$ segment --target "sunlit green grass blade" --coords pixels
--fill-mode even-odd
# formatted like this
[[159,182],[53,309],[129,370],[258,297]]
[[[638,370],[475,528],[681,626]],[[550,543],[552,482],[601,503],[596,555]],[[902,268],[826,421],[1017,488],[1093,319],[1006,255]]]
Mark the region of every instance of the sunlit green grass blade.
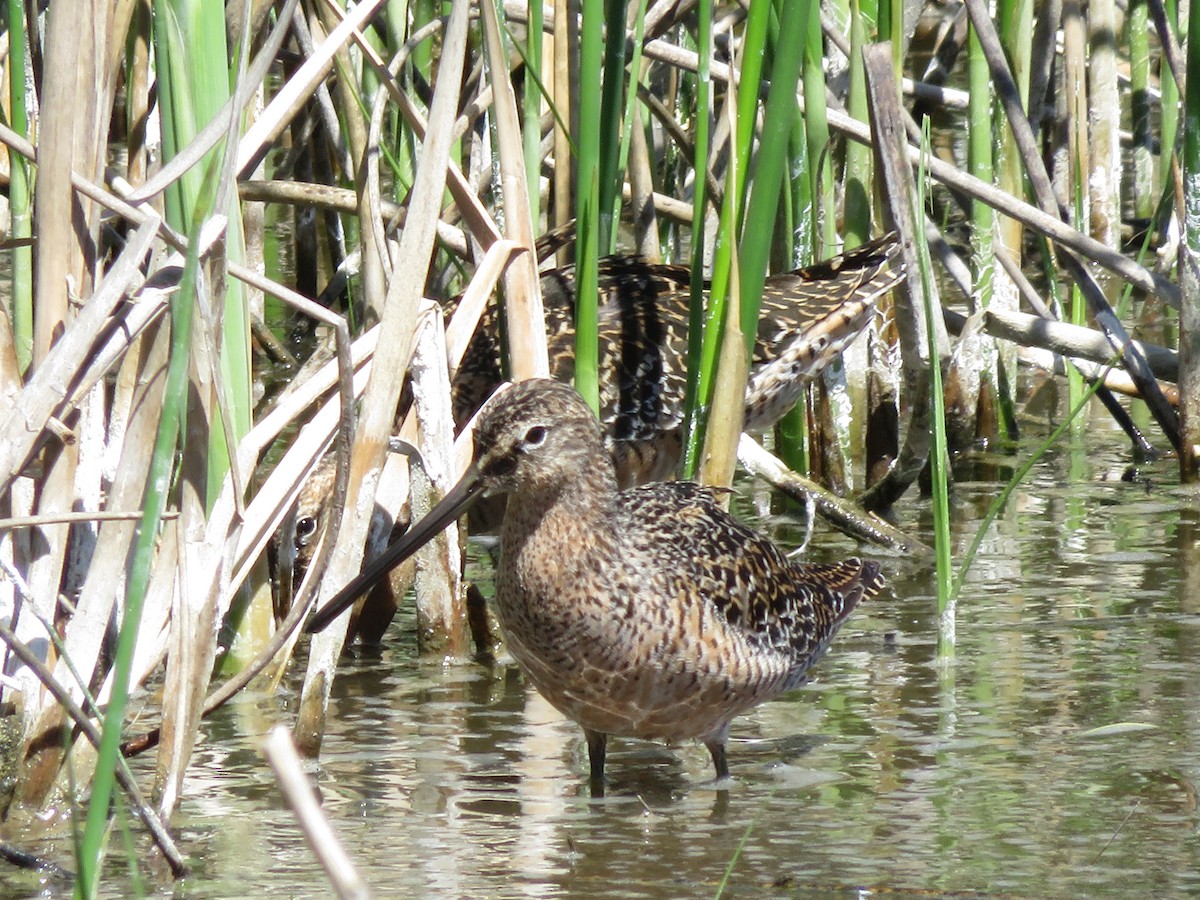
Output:
[[109,806],[115,782],[115,769],[127,704],[132,662],[159,535],[159,529],[172,485],[177,451],[184,436],[189,388],[189,366],[198,269],[198,245],[204,207],[198,206],[179,290],[170,298],[171,342],[162,415],[159,422],[129,577],[111,677],[112,691],[106,712],[78,865],[77,896],[95,897],[99,883],[99,862],[108,825]]
[[[581,77],[579,88],[579,129],[577,143],[575,190],[576,212],[576,296],[575,387],[594,411],[599,407],[597,312],[598,278],[598,261],[603,235],[601,222],[600,191],[602,144],[605,139],[601,132],[601,114],[604,86],[596,77]],[[580,44],[580,70],[584,73],[601,72],[604,18],[606,11],[606,0],[584,0]]]
[[695,153],[691,245],[691,267],[687,364],[687,388],[686,392],[683,445],[692,452],[685,451],[681,464],[681,475],[688,476],[695,471],[695,450],[699,445],[697,405],[705,324],[704,260],[707,235],[707,173],[709,168],[710,140],[712,121],[711,61],[712,53],[712,3],[708,0],[701,0],[697,8],[697,36],[698,66],[695,91],[696,99],[693,132]]
[[[872,202],[871,149],[855,141],[848,141],[845,150],[845,188],[843,204],[844,236],[844,250],[853,249],[869,239]],[[867,105],[865,75],[862,63],[862,47],[867,38],[869,17],[864,3],[859,0],[850,0],[850,27],[849,86],[847,110],[851,116],[860,121],[867,121]]]
[[[27,370],[32,358],[33,336],[33,266],[32,247],[27,244],[12,249],[11,288],[12,328],[18,367],[22,373]],[[17,134],[27,138],[29,129],[26,101],[26,70],[24,4],[19,0],[8,0],[9,47],[8,74],[10,126]],[[24,156],[11,152],[7,155],[10,162],[9,206],[10,210],[10,238],[15,241],[28,240],[32,235],[31,167]]]
[[[763,128],[754,171],[754,179],[739,245],[742,295],[741,322],[748,353],[752,353],[771,243],[771,237],[787,158],[791,124],[796,111],[795,92],[806,43],[798,40],[782,40],[772,63],[770,88],[763,117]],[[819,31],[819,9],[809,0],[785,0],[781,17],[781,35],[807,35],[809,27]]]
[[[915,235],[928,345],[929,373],[930,421],[932,429],[929,463],[932,489],[932,508],[934,525],[938,611],[940,616],[945,616],[951,605],[951,588],[952,570],[949,504],[949,461],[943,386],[934,318],[941,315],[940,307],[936,309],[930,285],[933,277],[924,230],[919,228]],[[917,209],[926,209],[928,179],[926,166],[930,147],[929,119],[923,121],[921,161],[917,181]],[[939,637],[939,653],[945,655],[953,652],[953,636],[943,629]]]
[[692,413],[686,431],[688,439],[683,453],[683,475],[693,477],[699,463],[700,451],[706,438],[707,421],[713,393],[730,279],[730,266],[742,219],[742,201],[759,101],[759,94],[770,14],[769,3],[750,5],[742,41],[741,70],[737,87],[736,113],[732,123],[733,158],[726,177],[724,199],[720,215],[712,270],[710,294],[705,315],[698,368],[693,378],[695,389],[688,402]]

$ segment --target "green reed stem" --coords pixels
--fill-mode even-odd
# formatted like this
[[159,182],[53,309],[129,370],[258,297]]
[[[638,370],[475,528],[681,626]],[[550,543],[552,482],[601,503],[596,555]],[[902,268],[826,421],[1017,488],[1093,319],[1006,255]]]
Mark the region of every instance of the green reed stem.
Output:
[[[748,353],[752,353],[783,172],[804,42],[783,41],[772,63],[770,90],[765,108],[754,181],[739,242],[740,309],[739,316]],[[742,192],[756,112],[770,9],[766,3],[750,5],[744,40],[742,80],[738,86],[738,113],[734,139],[735,163],[727,184],[702,348],[695,406],[697,412],[684,453],[684,472],[694,471],[705,426],[705,418],[712,395],[729,274],[732,245],[740,218],[737,201]],[[810,0],[784,0],[781,21],[781,34],[807,35]]]
[[[796,112],[795,90],[808,40],[781,40],[772,63],[770,87],[766,104],[753,184],[739,246],[741,286],[741,323],[748,354],[752,355],[771,244],[771,239],[788,152],[791,125]],[[811,0],[783,0],[780,35],[809,35],[811,28],[820,33],[819,13]]]
[[607,7],[605,0],[584,0],[580,44],[580,72],[590,74],[579,79],[579,130],[575,187],[577,205],[575,387],[595,412],[599,405],[597,301],[598,291],[598,260],[605,236],[600,205],[602,156],[609,141],[601,130],[601,118],[604,101],[604,83],[589,73],[601,72],[604,44],[604,23]]
[[[623,177],[622,160],[622,112],[626,104],[625,54],[626,50],[625,32],[626,6],[625,0],[606,0],[604,13],[609,39],[604,42],[604,55],[599,128],[599,173],[598,208],[599,226],[598,243],[601,254],[615,253]],[[636,77],[630,80],[629,96],[636,97]],[[595,70],[581,68],[583,73]]]
[[803,63],[803,91],[805,102],[805,132],[807,143],[808,172],[812,181],[811,195],[814,200],[812,228],[816,258],[824,258],[835,252],[837,243],[834,183],[823,64],[824,46],[822,29],[818,26],[808,28]]
[[[743,209],[752,147],[759,104],[759,92],[766,53],[771,4],[750,4],[742,42],[742,54],[737,86],[736,133],[733,139],[734,164],[725,186],[726,196],[733,195],[726,207],[733,214],[731,218],[723,214],[719,225],[718,238],[713,260],[712,287],[713,297],[724,296],[728,283],[733,241],[737,241],[741,230]],[[705,358],[715,358],[719,334],[705,334]],[[714,318],[710,310],[709,322]],[[707,396],[702,389],[701,396]]]
[[[543,51],[543,27],[544,11],[541,3],[532,3],[527,6],[528,20],[526,35],[527,44],[522,54],[524,61],[523,124],[523,142],[530,214],[536,233],[540,219],[540,183],[542,163],[541,144],[541,99],[543,94],[540,77]],[[511,33],[508,41],[519,49],[519,44],[511,39]]]
[[[791,255],[786,268],[809,264],[814,261],[815,227],[816,218],[813,211],[813,184],[804,117],[795,115],[789,142],[790,169],[789,189],[783,193],[787,215],[781,217],[784,238],[789,239],[791,244]],[[778,423],[777,451],[785,464],[795,471],[805,473],[810,471],[806,404],[802,398]]]
[[698,391],[701,375],[701,363],[705,329],[705,259],[707,210],[708,200],[707,189],[712,121],[711,63],[712,51],[712,0],[701,0],[697,7],[697,41],[698,63],[695,92],[696,100],[693,131],[695,154],[694,158],[693,201],[687,371],[683,444],[685,452],[680,465],[680,475],[690,478],[696,467],[696,452],[703,440],[702,429],[698,427]]
[[[33,334],[33,272],[32,245],[13,247],[11,267],[11,290],[12,328],[18,367],[21,373],[26,372],[32,360]],[[8,7],[10,127],[19,135],[28,137],[29,128],[26,98],[26,69],[24,4],[19,0],[9,0]],[[11,151],[8,155],[10,163],[10,238],[17,242],[30,241],[32,235],[31,168],[24,156]]]
[[[932,442],[929,461],[932,491],[932,512],[934,525],[937,591],[939,615],[944,617],[951,608],[952,599],[951,592],[952,564],[949,501],[949,460],[945,418],[945,407],[940,360],[936,337],[935,318],[942,310],[935,308],[931,286],[933,276],[924,229],[918,229],[915,235],[925,318],[930,387],[930,420],[932,428]],[[925,210],[928,183],[927,162],[930,151],[929,118],[922,122],[922,146],[917,183],[917,209]],[[943,627],[939,637],[939,655],[947,655],[953,652],[952,636]]]
[[698,368],[694,377],[695,385],[689,404],[692,414],[686,430],[687,438],[683,455],[683,474],[690,478],[696,471],[707,428],[707,419],[714,387],[729,284],[733,244],[738,238],[742,216],[742,202],[757,114],[770,11],[769,3],[750,4],[743,36],[741,63],[737,93],[737,107],[732,140],[734,148],[733,161],[727,176],[714,256],[710,291],[702,332]]
[[[990,69],[974,27],[968,25],[968,172],[986,183],[991,183],[994,175],[993,152],[993,128]],[[994,265],[993,243],[994,239],[995,215],[991,205],[973,200],[971,208],[972,232],[972,258],[974,274],[973,309],[978,310],[988,306],[992,292]]]
[[[171,0],[156,5],[154,30],[164,155],[167,160],[179,154],[220,110],[230,95],[230,81],[223,6],[191,0]],[[229,278],[221,312],[221,338],[220,371],[235,434],[225,435],[220,416],[213,415],[208,451],[207,506],[213,505],[230,463],[230,447],[251,428],[252,413],[249,312],[241,282]],[[167,221],[178,230],[186,232],[192,224],[212,163],[222,152],[219,146],[166,191]],[[244,257],[240,211],[235,194],[231,200],[226,240],[228,256],[235,261]]]
[[211,200],[213,178],[195,210],[189,246],[179,289],[170,299],[171,344],[162,409],[146,484],[146,492],[134,547],[111,678],[112,690],[105,716],[78,863],[77,897],[91,898],[97,895],[101,857],[109,819],[109,808],[115,782],[115,771],[129,693],[129,678],[163,515],[172,485],[176,455],[185,438],[193,316],[197,295],[199,237],[206,207],[204,199]]
[[[847,141],[845,151],[845,188],[843,204],[844,233],[845,239],[844,250],[854,249],[869,239],[872,202],[872,160],[870,148],[855,141]],[[866,14],[862,0],[850,0],[850,37],[848,113],[859,121],[867,121],[867,97],[864,68],[862,62],[862,48],[868,32]]]

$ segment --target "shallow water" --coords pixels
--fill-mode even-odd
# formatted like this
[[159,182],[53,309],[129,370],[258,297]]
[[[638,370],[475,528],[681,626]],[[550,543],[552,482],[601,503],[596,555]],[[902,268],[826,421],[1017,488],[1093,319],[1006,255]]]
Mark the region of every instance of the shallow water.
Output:
[[[319,776],[327,810],[365,878],[380,896],[515,897],[713,897],[728,869],[728,896],[850,896],[860,889],[1029,896],[1200,894],[1200,839],[1195,782],[1200,768],[1200,524],[1196,492],[1178,487],[1172,461],[1142,468],[1134,483],[1119,480],[1127,464],[1124,444],[1098,420],[1086,450],[1058,450],[1041,463],[989,530],[957,609],[955,658],[939,662],[932,571],[908,559],[884,558],[893,589],[852,618],[807,686],[736,721],[728,754],[737,782],[727,793],[712,789],[709,754],[697,744],[672,748],[615,739],[610,742],[608,798],[590,800],[583,736],[526,688],[514,667],[417,663],[401,622],[382,653],[346,659],[334,689]],[[329,889],[255,747],[271,723],[288,719],[289,698],[259,697],[224,711],[209,725],[192,765],[178,824],[179,842],[192,857],[196,874],[175,889],[180,896],[328,896]],[[998,485],[964,480],[955,488],[956,558],[961,557]],[[809,558],[836,558],[856,551],[847,540],[819,532]],[[794,525],[775,531],[785,545],[799,538]],[[108,889],[125,892],[115,873]]]

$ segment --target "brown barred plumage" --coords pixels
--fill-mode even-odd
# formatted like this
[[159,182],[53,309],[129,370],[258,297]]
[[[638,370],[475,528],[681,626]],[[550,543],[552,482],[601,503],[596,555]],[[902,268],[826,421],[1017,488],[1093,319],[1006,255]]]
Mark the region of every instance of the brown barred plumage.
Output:
[[[622,487],[667,478],[678,463],[685,398],[690,271],[684,266],[651,264],[637,258],[610,256],[599,261],[600,417]],[[746,396],[746,431],[757,431],[770,427],[794,405],[805,385],[854,339],[870,321],[877,300],[905,278],[903,268],[893,267],[900,253],[895,232],[815,265],[767,278]],[[498,302],[493,299],[485,310],[452,383],[455,420],[461,428],[502,381]],[[568,266],[542,273],[541,280],[552,378],[570,384],[574,374],[574,267]],[[450,301],[445,312],[452,313],[457,301]]]
[[375,582],[483,496],[508,495],[496,581],[496,606],[509,650],[545,699],[582,726],[588,741],[593,785],[602,791],[606,740],[609,734],[655,739],[700,739],[709,748],[719,779],[729,775],[724,748],[732,718],[800,683],[857,605],[883,587],[878,564],[854,559],[829,565],[791,563],[770,541],[722,510],[712,490],[688,482],[660,483],[620,491],[600,424],[573,388],[552,380],[534,379],[515,385],[489,402],[476,426],[474,462],[467,475],[444,500],[313,617],[307,630],[321,630]]

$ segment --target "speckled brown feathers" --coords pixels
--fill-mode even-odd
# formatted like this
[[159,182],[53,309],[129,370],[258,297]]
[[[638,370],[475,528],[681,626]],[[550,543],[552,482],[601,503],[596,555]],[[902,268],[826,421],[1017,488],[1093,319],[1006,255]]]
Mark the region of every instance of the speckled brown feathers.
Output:
[[600,424],[573,388],[549,379],[520,382],[489,402],[477,420],[473,466],[443,500],[312,617],[306,630],[319,631],[344,612],[360,595],[482,497],[507,494],[496,580],[496,608],[508,648],[533,684],[551,704],[584,727],[594,790],[602,792],[607,735],[705,742],[719,779],[729,775],[724,748],[732,718],[801,682],[856,606],[879,591],[883,583],[876,563],[851,560],[829,565],[793,564],[772,543],[721,509],[712,490],[690,483],[661,483],[620,491]]
[[[690,272],[686,267],[650,264],[635,258],[616,256],[601,259],[599,273],[600,419],[623,486],[661,479],[669,474],[678,460],[685,391]],[[746,401],[746,430],[760,430],[773,424],[795,403],[806,383],[863,330],[873,313],[876,301],[905,277],[902,269],[892,267],[899,253],[893,233],[823,263],[767,278]],[[485,311],[453,382],[454,414],[461,427],[501,382],[498,304],[493,302]],[[552,378],[570,382],[574,373],[574,269],[566,266],[543,274],[542,283]]]
[[476,432],[476,469],[487,494],[506,493],[510,497],[501,534],[501,557],[496,579],[496,607],[509,648],[538,690],[556,707],[582,725],[589,739],[593,778],[602,778],[605,734],[675,740],[697,737],[710,748],[719,777],[728,774],[723,750],[731,718],[799,683],[859,602],[879,591],[882,581],[877,564],[855,560],[829,565],[792,564],[772,543],[721,509],[712,491],[691,483],[661,483],[620,492],[597,422],[573,389],[553,381],[533,380],[515,385],[486,408]]

